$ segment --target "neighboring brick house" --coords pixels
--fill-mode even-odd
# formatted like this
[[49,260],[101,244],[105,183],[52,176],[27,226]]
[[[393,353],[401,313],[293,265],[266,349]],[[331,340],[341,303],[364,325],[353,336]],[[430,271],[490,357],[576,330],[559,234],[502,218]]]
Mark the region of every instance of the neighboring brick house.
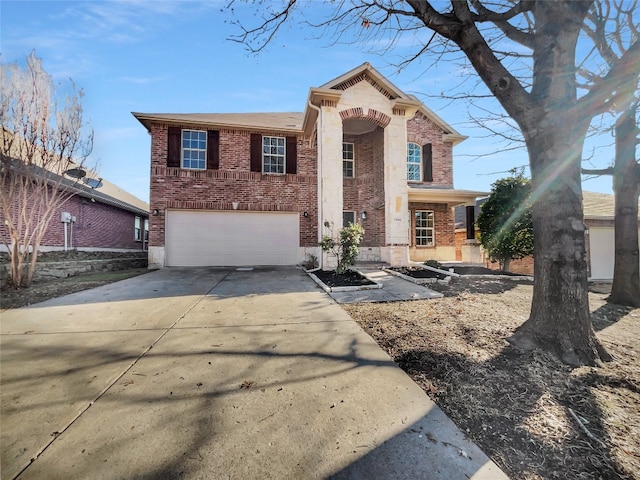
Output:
[[[609,280],[613,279],[614,259],[614,237],[615,195],[583,191],[583,205],[584,221],[586,228],[586,247],[588,276],[589,280]],[[488,268],[498,269],[500,265],[496,262],[491,262],[477,240],[479,232],[474,222],[472,230],[468,227],[470,218],[475,222],[482,205],[486,199],[479,199],[476,205],[475,211],[465,211],[464,207],[456,207],[455,215],[456,227],[456,260],[465,262],[484,263]],[[521,259],[512,260],[510,266],[510,272],[532,275],[534,271],[534,261],[533,256],[528,256]]]
[[333,268],[335,259],[319,251],[318,240],[327,232],[323,222],[329,222],[338,228],[349,222],[360,222],[366,230],[359,259],[387,262],[396,265],[429,259],[450,260],[455,258],[453,207],[460,205],[473,205],[480,192],[453,189],[452,148],[466,139],[414,97],[404,93],[366,63],[318,88],[311,88],[305,110],[299,113],[165,114],[133,113],[151,134],[151,153],[149,266],[244,265],[298,264],[315,255],[323,269]]
[[[99,188],[91,188],[79,180],[72,188],[76,193],[55,212],[52,220],[42,240],[39,250],[43,252],[56,250],[109,251],[146,250],[149,212],[147,203],[142,201],[108,181],[101,179]],[[9,240],[8,232],[3,218],[0,218],[0,251],[7,251]],[[20,199],[16,196],[14,204],[17,210]]]

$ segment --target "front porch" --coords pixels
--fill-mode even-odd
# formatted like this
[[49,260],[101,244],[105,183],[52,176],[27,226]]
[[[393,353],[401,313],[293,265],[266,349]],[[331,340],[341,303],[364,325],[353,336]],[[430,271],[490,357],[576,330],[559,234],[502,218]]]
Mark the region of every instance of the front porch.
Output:
[[[452,189],[446,188],[429,188],[422,186],[409,184],[408,189],[409,219],[408,235],[409,239],[409,261],[422,263],[427,260],[436,260],[442,262],[461,260],[468,262],[478,263],[482,262],[480,247],[475,238],[474,223],[476,198],[486,196],[485,192]],[[456,249],[455,207],[465,205],[467,218],[471,219],[471,227],[466,233],[466,238],[463,245]],[[459,255],[457,250],[462,251]]]

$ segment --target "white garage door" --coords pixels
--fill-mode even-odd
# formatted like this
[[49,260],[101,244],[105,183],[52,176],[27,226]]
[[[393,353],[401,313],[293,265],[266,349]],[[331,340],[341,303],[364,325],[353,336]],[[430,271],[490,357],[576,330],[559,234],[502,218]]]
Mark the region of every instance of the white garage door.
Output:
[[608,280],[613,279],[615,256],[615,233],[613,227],[590,227],[589,230],[591,279],[598,280]]
[[614,228],[603,228],[591,227],[589,230],[590,263],[591,273],[590,277],[594,279],[612,279],[614,267]]
[[297,263],[297,255],[299,247],[299,217],[298,213],[246,212],[224,212],[168,210],[166,220],[166,262],[168,266],[214,266],[293,265]]

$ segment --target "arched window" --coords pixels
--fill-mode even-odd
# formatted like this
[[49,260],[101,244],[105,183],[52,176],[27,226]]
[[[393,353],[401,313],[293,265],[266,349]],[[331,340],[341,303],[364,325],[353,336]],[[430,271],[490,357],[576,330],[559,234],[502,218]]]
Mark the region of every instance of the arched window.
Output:
[[407,181],[422,181],[421,171],[422,159],[421,153],[421,149],[420,145],[413,143],[408,143],[407,148]]

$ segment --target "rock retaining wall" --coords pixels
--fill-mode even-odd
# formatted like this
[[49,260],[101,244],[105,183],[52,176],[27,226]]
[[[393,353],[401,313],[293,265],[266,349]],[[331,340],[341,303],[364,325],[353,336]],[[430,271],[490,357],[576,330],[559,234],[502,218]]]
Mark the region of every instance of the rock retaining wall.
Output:
[[[146,252],[143,254],[133,254],[130,256],[120,256],[113,258],[92,259],[84,260],[42,261],[38,261],[33,280],[36,281],[49,280],[53,278],[66,278],[66,277],[106,271],[111,271],[132,269],[139,268],[146,268],[148,264]],[[0,264],[0,280],[3,284],[8,275],[9,269],[9,264],[4,262]]]

